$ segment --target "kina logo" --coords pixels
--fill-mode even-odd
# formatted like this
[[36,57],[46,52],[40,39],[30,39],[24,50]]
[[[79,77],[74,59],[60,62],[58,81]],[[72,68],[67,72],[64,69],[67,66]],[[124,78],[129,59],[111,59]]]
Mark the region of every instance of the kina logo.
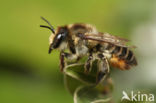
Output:
[[124,90],[122,93],[123,95],[121,99],[121,101],[125,100],[132,101],[140,101],[145,102],[143,101],[153,102],[154,100],[154,94],[151,94],[147,93],[149,94],[143,93],[142,94],[139,90],[137,93],[134,93],[132,90],[129,96]]

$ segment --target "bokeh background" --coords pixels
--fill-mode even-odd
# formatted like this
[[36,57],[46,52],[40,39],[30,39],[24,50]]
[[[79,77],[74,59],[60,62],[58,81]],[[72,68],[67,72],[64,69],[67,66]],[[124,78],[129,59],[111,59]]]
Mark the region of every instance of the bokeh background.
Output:
[[72,97],[65,89],[63,82],[63,78],[62,74],[59,69],[59,56],[59,52],[54,50],[50,56],[48,53],[48,39],[50,35],[50,31],[39,27],[40,24],[45,24],[45,22],[40,19],[40,16],[43,16],[51,22],[55,28],[58,26],[68,24],[80,22],[94,24],[100,32],[106,32],[126,38],[131,39],[131,44],[135,44],[138,48],[134,50],[138,60],[138,66],[128,71],[120,71],[116,69],[112,69],[111,75],[114,81],[114,99],[116,102],[121,100],[122,95],[122,91],[124,90],[130,93],[131,90],[147,91],[150,93],[156,94],[156,25],[156,0],[1,0],[0,7],[0,103],[72,103],[73,101]]

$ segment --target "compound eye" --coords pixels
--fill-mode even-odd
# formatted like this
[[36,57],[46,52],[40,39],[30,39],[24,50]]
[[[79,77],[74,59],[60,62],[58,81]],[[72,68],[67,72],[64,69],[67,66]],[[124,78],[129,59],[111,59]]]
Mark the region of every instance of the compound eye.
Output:
[[59,34],[57,37],[57,39],[61,39],[62,35],[63,34]]
[[57,39],[59,40],[65,38],[66,34],[64,33],[60,33],[59,35],[58,33]]

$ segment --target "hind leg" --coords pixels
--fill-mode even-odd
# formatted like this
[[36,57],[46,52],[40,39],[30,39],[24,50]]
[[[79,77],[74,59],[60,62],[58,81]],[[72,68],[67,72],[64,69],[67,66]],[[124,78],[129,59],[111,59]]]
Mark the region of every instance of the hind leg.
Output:
[[97,81],[97,85],[99,83],[106,78],[106,77],[109,73],[109,68],[110,70],[109,65],[107,58],[101,53],[102,54],[98,54],[98,58],[99,58],[98,62],[98,66],[97,79],[96,83]]

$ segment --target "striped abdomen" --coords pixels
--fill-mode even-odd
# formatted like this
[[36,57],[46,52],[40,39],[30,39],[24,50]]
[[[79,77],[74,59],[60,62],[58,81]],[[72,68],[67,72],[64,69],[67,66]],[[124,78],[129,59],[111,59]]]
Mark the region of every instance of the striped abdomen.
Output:
[[112,54],[112,58],[110,60],[110,64],[111,62],[112,66],[116,67],[122,70],[130,69],[131,66],[133,66],[137,65],[137,62],[133,52],[126,47],[122,47],[113,45],[109,45],[107,48]]

